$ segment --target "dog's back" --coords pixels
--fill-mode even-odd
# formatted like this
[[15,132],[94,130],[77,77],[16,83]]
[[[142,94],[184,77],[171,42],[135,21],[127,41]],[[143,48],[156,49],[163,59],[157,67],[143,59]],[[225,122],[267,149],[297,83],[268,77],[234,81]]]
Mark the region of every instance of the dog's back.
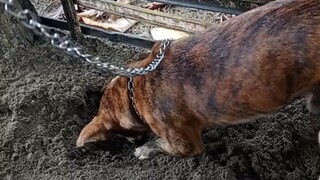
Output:
[[[197,119],[201,122],[226,123],[236,123],[242,119],[245,120],[253,115],[269,113],[282,106],[292,98],[310,89],[313,84],[320,80],[320,0],[280,0],[241,15],[224,23],[220,27],[174,42],[167,53],[165,60],[156,71],[146,76],[147,88],[141,90],[147,97],[143,98],[149,100],[144,104],[149,106],[151,111],[156,107],[171,121],[191,112],[193,119]],[[179,111],[179,115],[172,113]]]

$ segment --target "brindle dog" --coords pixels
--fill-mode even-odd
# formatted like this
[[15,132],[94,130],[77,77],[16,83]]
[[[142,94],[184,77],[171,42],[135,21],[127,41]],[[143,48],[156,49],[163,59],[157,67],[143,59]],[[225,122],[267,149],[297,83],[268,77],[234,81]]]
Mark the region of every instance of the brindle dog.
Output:
[[[164,59],[156,70],[144,76],[134,77],[134,95],[136,99],[137,110],[146,122],[146,125],[137,115],[130,102],[127,85],[129,78],[117,76],[106,88],[102,97],[99,112],[94,118],[82,131],[77,141],[77,146],[83,146],[86,142],[106,140],[111,133],[126,130],[136,132],[146,132],[149,128],[160,138],[153,142],[149,142],[135,150],[135,155],[141,159],[147,158],[155,152],[162,151],[173,155],[186,156],[198,155],[204,152],[204,146],[201,139],[201,133],[203,129],[214,125],[229,124],[235,124],[252,120],[275,111],[287,104],[294,98],[303,95],[308,95],[308,109],[313,113],[320,114],[320,0],[278,0],[240,15],[223,23],[218,26],[185,38],[174,41],[167,50]],[[156,43],[150,55],[145,59],[134,64],[135,67],[145,67],[152,61],[159,52],[159,43]]]

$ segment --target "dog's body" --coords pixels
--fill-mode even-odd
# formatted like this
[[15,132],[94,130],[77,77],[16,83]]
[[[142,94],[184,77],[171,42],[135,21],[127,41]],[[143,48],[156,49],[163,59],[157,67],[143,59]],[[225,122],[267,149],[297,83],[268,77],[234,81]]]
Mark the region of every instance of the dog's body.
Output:
[[[77,142],[78,147],[89,141],[105,140],[111,132],[126,130],[145,132],[149,128],[162,139],[156,142],[163,151],[175,155],[190,156],[200,154],[205,150],[201,138],[201,133],[204,128],[217,124],[235,124],[251,120],[263,115],[276,111],[297,96],[309,94],[308,107],[311,112],[320,113],[320,40],[320,0],[280,0],[255,9],[222,23],[218,28],[211,29],[171,43],[170,47],[166,51],[165,58],[156,70],[144,76],[134,77],[134,93],[137,109],[147,124],[146,126],[136,113],[130,102],[127,85],[128,77],[116,77],[107,87],[102,98],[98,115],[82,131]],[[159,43],[157,43],[149,57],[135,64],[136,67],[145,67],[154,59],[159,50]],[[151,152],[139,147],[135,154],[141,158],[145,157]]]

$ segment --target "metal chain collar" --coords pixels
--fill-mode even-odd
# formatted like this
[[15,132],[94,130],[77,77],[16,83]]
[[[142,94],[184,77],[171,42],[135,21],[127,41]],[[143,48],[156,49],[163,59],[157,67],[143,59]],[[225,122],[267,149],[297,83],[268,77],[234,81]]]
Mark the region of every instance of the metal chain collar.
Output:
[[132,105],[135,111],[135,112],[144,123],[147,124],[145,120],[141,115],[137,109],[136,104],[134,93],[134,86],[133,77],[129,77],[128,81],[128,85],[127,85],[129,93],[129,97]]
[[102,62],[99,57],[96,57],[90,54],[85,53],[83,49],[79,47],[73,45],[70,40],[65,40],[67,36],[66,37],[65,33],[63,37],[58,34],[59,33],[50,34],[49,31],[50,28],[39,23],[35,14],[31,11],[27,9],[19,11],[14,7],[13,0],[0,0],[0,3],[5,4],[5,11],[9,14],[15,17],[20,21],[22,25],[29,29],[33,30],[37,35],[41,35],[47,38],[51,41],[51,44],[60,49],[67,51],[69,54],[83,58],[84,60],[101,68],[105,68],[111,71],[112,73],[123,76],[131,77],[139,75],[145,75],[150,72],[156,69],[163,59],[166,51],[172,40],[167,39],[163,41],[162,45],[161,45],[159,53],[154,59],[147,67],[143,68],[129,68],[119,67],[106,62]]

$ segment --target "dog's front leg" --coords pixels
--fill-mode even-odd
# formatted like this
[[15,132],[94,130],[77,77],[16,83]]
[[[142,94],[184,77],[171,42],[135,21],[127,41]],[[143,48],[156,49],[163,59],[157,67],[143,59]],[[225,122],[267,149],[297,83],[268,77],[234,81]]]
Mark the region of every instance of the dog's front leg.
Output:
[[160,138],[155,140],[150,141],[139,147],[135,149],[134,155],[139,159],[142,160],[151,158],[160,153],[164,152],[163,148],[161,147],[165,146],[165,144],[166,142]]
[[316,114],[320,114],[320,83],[317,83],[313,88],[310,95],[309,96],[307,100],[307,107],[310,112]]
[[100,115],[93,118],[93,120],[83,128],[77,140],[77,147],[81,147],[82,146],[86,143],[90,142],[101,141],[106,140],[110,134],[110,129],[112,129],[112,124],[107,122],[103,121],[103,116]]

